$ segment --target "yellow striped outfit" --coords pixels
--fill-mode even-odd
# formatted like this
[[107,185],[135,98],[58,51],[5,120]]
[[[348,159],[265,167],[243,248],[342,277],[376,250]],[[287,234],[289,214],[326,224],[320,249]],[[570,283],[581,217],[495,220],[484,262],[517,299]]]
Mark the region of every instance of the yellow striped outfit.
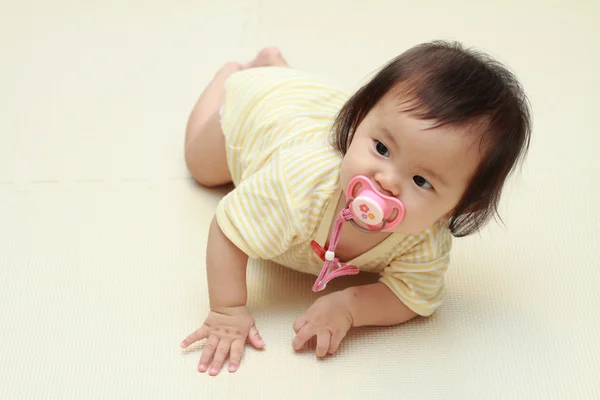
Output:
[[[312,239],[324,247],[342,191],[339,185],[339,170],[342,157],[330,144],[330,130],[337,113],[350,95],[334,87],[321,78],[289,68],[267,67],[248,69],[236,73],[227,80],[225,101],[221,111],[221,124],[225,136],[227,161],[236,188],[219,202],[216,215],[220,227],[226,236],[251,258],[269,259],[277,263],[300,271],[318,275],[324,263],[309,246]],[[363,271],[378,272],[383,282],[410,308],[419,315],[428,316],[441,304],[443,298],[444,274],[448,266],[452,237],[445,223],[440,222],[420,234],[410,235],[394,233],[373,249],[348,262]]]

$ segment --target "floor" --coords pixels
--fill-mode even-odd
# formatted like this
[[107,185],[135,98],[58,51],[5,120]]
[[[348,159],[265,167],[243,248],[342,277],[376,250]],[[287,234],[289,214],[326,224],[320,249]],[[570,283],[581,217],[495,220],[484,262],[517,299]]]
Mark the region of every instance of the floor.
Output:
[[[599,2],[582,0],[480,2],[472,0],[442,1],[373,0],[368,2],[271,0],[82,2],[32,0],[0,4],[0,42],[2,46],[0,124],[0,399],[190,398],[231,399],[242,396],[259,399],[375,398],[440,399],[591,399],[600,393],[600,311],[600,207],[600,140],[597,129],[600,56]],[[184,126],[191,106],[217,67],[228,60],[245,61],[264,45],[277,44],[294,66],[321,74],[352,91],[386,61],[414,44],[434,39],[456,39],[489,52],[510,66],[523,82],[534,108],[534,135],[528,160],[510,183],[501,205],[503,223],[491,223],[478,235],[456,241],[445,305],[432,317],[389,328],[363,328],[351,332],[337,356],[319,361],[311,350],[296,355],[291,346],[293,320],[314,301],[311,277],[262,262],[249,265],[250,303],[267,346],[265,351],[248,350],[239,372],[212,378],[196,371],[200,350],[180,351],[179,341],[199,324],[208,311],[204,258],[208,224],[224,189],[208,190],[196,186],[186,172],[182,151]]]

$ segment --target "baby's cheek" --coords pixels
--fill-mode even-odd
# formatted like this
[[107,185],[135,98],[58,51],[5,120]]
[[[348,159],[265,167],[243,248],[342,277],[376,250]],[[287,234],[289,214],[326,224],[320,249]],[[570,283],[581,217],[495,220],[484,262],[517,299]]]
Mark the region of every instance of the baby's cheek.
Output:
[[340,183],[343,189],[345,190],[350,181],[352,177],[353,171],[351,160],[344,159],[344,160],[341,167],[340,174]]
[[404,202],[405,210],[405,216],[404,218],[396,230],[403,233],[410,234],[415,234],[423,231],[427,229],[436,222],[436,217],[430,213],[423,201],[411,201],[407,200]]

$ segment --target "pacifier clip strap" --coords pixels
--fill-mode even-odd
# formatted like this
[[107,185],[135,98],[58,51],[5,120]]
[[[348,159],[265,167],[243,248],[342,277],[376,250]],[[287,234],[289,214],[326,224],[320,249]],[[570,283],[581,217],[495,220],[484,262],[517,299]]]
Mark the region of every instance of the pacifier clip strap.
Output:
[[312,248],[324,262],[322,269],[312,288],[314,292],[320,291],[324,289],[329,281],[341,276],[350,275],[355,275],[359,273],[359,269],[355,266],[347,263],[340,262],[339,258],[335,256],[335,249],[338,243],[343,223],[352,219],[352,212],[348,207],[341,211],[336,219],[330,242],[327,251],[313,240],[311,243]]

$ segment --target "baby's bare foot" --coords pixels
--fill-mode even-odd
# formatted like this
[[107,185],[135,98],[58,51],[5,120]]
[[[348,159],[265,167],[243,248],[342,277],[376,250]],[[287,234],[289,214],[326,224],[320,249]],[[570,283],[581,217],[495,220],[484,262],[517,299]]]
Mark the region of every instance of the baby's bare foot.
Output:
[[245,68],[249,68],[271,66],[281,66],[285,67],[289,66],[287,62],[283,57],[280,51],[277,47],[266,47],[261,50],[253,60],[244,65]]

